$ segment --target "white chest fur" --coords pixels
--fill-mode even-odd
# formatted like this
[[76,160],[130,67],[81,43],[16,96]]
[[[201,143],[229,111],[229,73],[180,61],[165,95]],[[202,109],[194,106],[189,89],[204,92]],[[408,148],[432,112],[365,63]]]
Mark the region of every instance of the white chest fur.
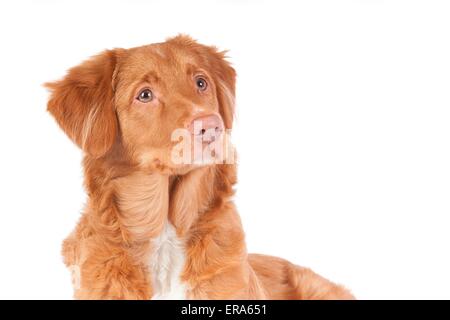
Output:
[[150,258],[149,265],[152,279],[153,299],[186,299],[186,285],[181,282],[181,275],[183,271],[185,262],[185,251],[183,241],[177,237],[175,228],[167,221],[163,230],[159,236],[152,240],[152,254]]

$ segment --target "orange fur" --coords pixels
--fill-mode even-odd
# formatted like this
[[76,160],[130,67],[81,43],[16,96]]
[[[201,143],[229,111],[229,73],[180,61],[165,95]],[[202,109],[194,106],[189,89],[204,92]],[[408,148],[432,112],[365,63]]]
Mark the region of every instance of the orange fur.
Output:
[[[203,166],[173,163],[169,154],[174,145],[169,136],[176,128],[184,127],[198,114],[219,114],[226,128],[231,129],[234,109],[235,71],[224,58],[224,54],[214,48],[201,45],[186,36],[179,36],[162,43],[130,49],[114,49],[103,53],[70,70],[64,79],[48,85],[52,92],[47,108],[65,132],[85,153],[84,161],[85,185],[89,199],[83,215],[73,233],[63,243],[63,254],[67,267],[77,266],[81,280],[74,297],[81,299],[149,299],[155,294],[148,262],[154,250],[153,239],[159,235],[168,221],[174,226],[177,235],[185,245],[186,259],[180,279],[187,285],[187,298],[198,299],[352,299],[350,292],[310,271],[277,258],[247,254],[241,222],[231,198],[236,180],[235,164],[215,164]],[[157,97],[145,105],[135,99],[137,90],[149,85]],[[209,88],[200,94],[192,86],[192,77],[199,71],[208,80]]]

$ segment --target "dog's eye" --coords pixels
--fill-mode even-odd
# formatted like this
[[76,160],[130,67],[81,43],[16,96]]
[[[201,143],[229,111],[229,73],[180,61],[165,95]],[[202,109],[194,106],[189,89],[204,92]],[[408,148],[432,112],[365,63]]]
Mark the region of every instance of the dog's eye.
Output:
[[147,103],[153,100],[153,94],[151,90],[149,89],[143,89],[139,94],[137,98],[140,102]]
[[207,81],[203,78],[201,77],[197,77],[196,80],[196,85],[199,90],[202,91],[206,90],[207,86],[208,86]]

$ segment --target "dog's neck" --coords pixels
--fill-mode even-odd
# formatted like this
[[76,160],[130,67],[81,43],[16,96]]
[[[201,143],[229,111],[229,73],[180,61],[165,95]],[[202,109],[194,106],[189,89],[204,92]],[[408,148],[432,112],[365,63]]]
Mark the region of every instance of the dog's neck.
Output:
[[92,219],[97,219],[95,226],[103,226],[101,232],[117,244],[125,243],[130,246],[134,244],[145,243],[159,235],[168,222],[173,225],[178,236],[185,237],[199,216],[215,207],[220,206],[231,197],[235,176],[235,166],[225,165],[215,165],[195,169],[183,175],[174,176],[142,170],[117,170],[113,173],[98,161],[85,161],[86,173],[86,186],[88,190]]
[[175,228],[179,236],[183,236],[189,229],[200,214],[209,209],[213,196],[215,167],[206,167],[196,169],[182,176],[170,176],[157,173],[151,173],[137,172],[114,180],[115,198],[117,202],[119,223],[129,234],[133,241],[144,241],[155,237],[160,234],[166,223],[170,222]]
[[113,181],[113,186],[115,197],[115,201],[118,209],[117,214],[118,222],[128,242],[141,242],[155,237],[161,232],[167,219],[169,204],[169,177],[158,174],[145,174],[141,172],[138,172],[119,178]]

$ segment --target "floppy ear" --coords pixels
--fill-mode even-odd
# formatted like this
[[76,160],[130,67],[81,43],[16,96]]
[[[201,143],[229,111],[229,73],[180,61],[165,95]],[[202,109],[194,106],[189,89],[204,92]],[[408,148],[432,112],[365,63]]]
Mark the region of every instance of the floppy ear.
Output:
[[215,81],[217,89],[217,95],[219,102],[219,110],[223,119],[226,128],[231,130],[233,122],[235,107],[235,92],[236,72],[225,58],[226,52],[220,52],[212,46],[210,54],[211,64],[215,78]]
[[48,105],[48,110],[68,136],[81,148],[88,154],[94,157],[101,157],[112,147],[118,134],[118,125],[114,105],[113,78],[118,58],[119,50],[108,50],[96,56],[69,70],[68,74],[60,81],[45,84],[51,91],[51,96]]

